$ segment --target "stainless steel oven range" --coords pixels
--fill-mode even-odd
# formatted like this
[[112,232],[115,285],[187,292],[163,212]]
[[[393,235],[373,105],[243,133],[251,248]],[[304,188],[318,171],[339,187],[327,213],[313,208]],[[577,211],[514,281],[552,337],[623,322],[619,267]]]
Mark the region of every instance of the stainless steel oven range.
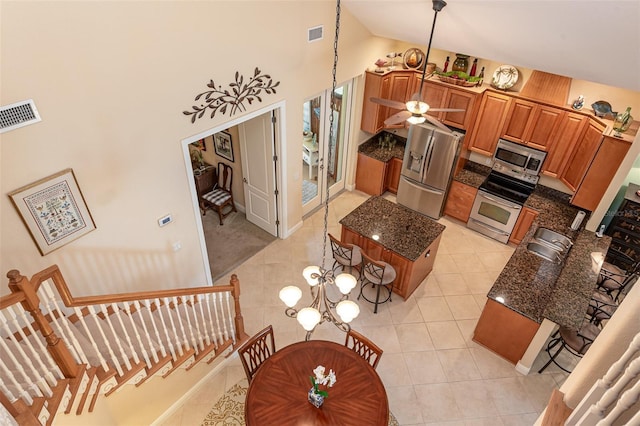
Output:
[[502,242],[507,244],[523,205],[535,188],[539,178],[538,174],[546,156],[545,152],[506,141],[500,139],[493,161],[492,171],[480,187],[476,196],[471,212],[467,227]]

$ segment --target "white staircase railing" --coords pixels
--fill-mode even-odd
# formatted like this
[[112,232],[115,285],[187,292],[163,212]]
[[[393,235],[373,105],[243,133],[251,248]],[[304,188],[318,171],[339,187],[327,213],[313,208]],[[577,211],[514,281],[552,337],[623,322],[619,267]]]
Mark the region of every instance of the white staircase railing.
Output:
[[202,359],[209,362],[246,338],[239,303],[239,284],[235,275],[228,286],[203,287],[76,298],[71,296],[59,270],[55,266],[38,273],[30,281],[15,271],[9,272],[11,295],[0,298],[0,402],[15,419],[30,419],[24,424],[50,424],[57,412],[70,412],[77,392],[83,392],[77,411],[79,415],[86,400],[91,400],[89,412],[99,394],[108,395],[119,387],[128,383],[140,386],[147,378],[157,375],[164,377],[177,368],[188,368]]

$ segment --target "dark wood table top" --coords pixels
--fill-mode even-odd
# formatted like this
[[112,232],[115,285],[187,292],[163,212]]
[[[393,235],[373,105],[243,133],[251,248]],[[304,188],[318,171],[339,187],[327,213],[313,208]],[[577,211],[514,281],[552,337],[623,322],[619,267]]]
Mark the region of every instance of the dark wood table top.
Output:
[[[279,350],[263,363],[255,375],[248,389],[245,406],[245,420],[247,425],[370,425],[387,425],[389,416],[388,400],[383,384],[375,370],[362,358],[356,353],[342,345],[329,341],[314,340],[295,343]],[[328,373],[332,368],[336,375],[336,383],[328,391],[329,396],[325,400],[321,408],[317,408],[307,401],[308,392],[312,386],[310,379],[317,365],[323,365]]]

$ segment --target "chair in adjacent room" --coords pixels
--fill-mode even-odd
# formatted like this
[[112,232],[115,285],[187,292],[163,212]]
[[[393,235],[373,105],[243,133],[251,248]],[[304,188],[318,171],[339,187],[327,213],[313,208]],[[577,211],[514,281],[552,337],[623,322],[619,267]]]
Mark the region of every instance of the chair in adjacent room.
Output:
[[329,235],[334,261],[332,268],[335,271],[339,266],[344,271],[346,270],[353,275],[353,269],[358,270],[358,277],[360,274],[362,259],[361,248],[356,245],[342,242],[329,233]]
[[[369,257],[366,253],[362,252],[363,263],[362,266],[360,291],[358,298],[362,297],[367,301],[374,304],[374,313],[377,313],[378,305],[385,302],[390,301],[392,296],[393,284],[396,278],[396,271],[393,266],[383,261],[379,261]],[[375,300],[368,298],[364,291],[367,285],[372,285],[373,288],[376,288],[376,295]],[[382,289],[388,293],[383,295],[383,300],[380,300],[380,294]]]
[[[601,330],[602,329],[591,322],[585,322],[579,330],[575,330],[565,327],[560,327],[549,342],[545,351],[549,354],[550,358],[548,362],[543,367],[539,369],[538,373],[543,372],[552,362],[565,372],[570,373],[572,372],[558,363],[556,359],[561,352],[565,349],[573,355],[581,358],[586,353]],[[552,350],[557,347],[556,351],[552,354]]]
[[232,190],[233,170],[231,166],[220,161],[217,166],[217,171],[218,181],[212,190],[201,197],[204,207],[210,207],[218,212],[220,225],[223,225],[223,219],[232,212],[237,212],[233,198]]
[[363,335],[351,329],[346,334],[345,346],[357,353],[375,369],[377,366],[383,351],[383,350],[376,345],[370,340]]
[[275,343],[272,325],[269,325],[252,337],[238,349],[238,353],[242,362],[249,384],[253,377],[263,362],[276,352]]

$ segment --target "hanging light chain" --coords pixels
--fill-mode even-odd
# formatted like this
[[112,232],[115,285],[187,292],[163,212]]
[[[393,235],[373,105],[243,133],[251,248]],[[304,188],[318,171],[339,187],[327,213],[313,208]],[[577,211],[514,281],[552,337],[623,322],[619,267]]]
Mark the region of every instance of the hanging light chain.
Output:
[[[338,58],[338,47],[340,23],[340,13],[341,11],[340,0],[336,0],[336,15],[335,32],[333,50],[334,54],[332,72],[332,88],[330,98],[329,123],[329,142],[333,141],[334,137],[338,137],[334,133],[334,113],[336,102],[336,87],[337,83],[336,78]],[[326,190],[325,195],[324,218],[324,224],[322,262],[321,264],[323,269],[325,269],[326,250],[327,245],[328,223],[329,201],[330,188],[329,181],[329,170],[328,165],[322,165],[325,179],[325,186]]]

